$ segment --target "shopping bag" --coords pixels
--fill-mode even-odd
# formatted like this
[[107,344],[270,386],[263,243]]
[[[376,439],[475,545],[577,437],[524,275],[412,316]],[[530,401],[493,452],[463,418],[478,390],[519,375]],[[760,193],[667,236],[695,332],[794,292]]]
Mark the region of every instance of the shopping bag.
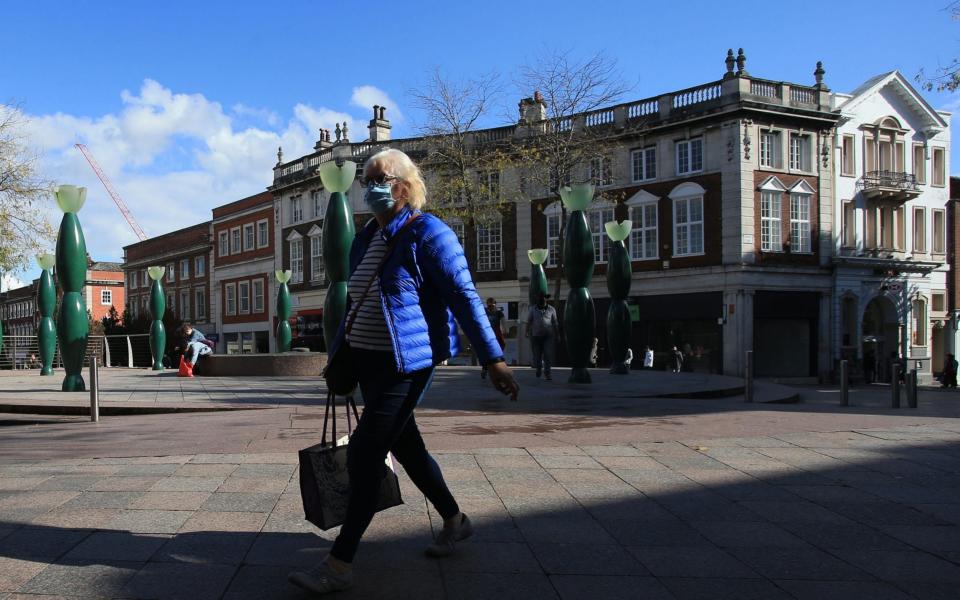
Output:
[[[321,443],[299,451],[301,495],[306,519],[324,531],[342,524],[345,520],[350,490],[350,485],[347,467],[347,445],[351,428],[351,408],[354,419],[360,421],[352,396],[346,399],[347,408],[348,434],[337,440],[336,433],[335,395],[328,394]],[[403,503],[393,461],[389,455],[382,466],[381,483],[378,493],[377,512]],[[327,441],[328,420],[333,424],[331,441]]]

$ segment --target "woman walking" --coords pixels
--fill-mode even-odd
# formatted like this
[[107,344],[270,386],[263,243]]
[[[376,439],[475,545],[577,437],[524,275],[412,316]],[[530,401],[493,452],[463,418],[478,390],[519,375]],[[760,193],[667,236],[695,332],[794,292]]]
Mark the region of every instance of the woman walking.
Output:
[[461,511],[445,483],[440,468],[426,450],[413,413],[431,383],[435,366],[458,352],[458,333],[451,317],[464,329],[496,389],[516,401],[520,389],[504,359],[482,302],[475,289],[462,248],[454,232],[437,217],[420,212],[426,200],[425,184],[418,168],[405,153],[391,149],[374,154],[364,166],[365,202],[375,216],[356,236],[350,254],[351,275],[348,286],[351,301],[345,321],[353,322],[348,333],[342,329],[331,345],[330,354],[346,350],[354,362],[362,366],[359,384],[365,407],[349,442],[347,462],[351,488],[346,518],[328,556],[312,571],[291,573],[289,579],[295,585],[318,594],[348,589],[353,583],[352,563],[360,540],[375,513],[384,460],[390,451],[442,517],[444,526],[425,553],[435,558],[451,555],[456,544],[474,533],[469,519]]

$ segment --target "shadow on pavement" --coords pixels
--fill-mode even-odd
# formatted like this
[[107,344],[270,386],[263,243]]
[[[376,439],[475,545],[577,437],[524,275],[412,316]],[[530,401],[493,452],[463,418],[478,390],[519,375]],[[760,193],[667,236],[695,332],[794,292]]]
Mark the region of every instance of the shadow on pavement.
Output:
[[[421,555],[430,533],[417,495],[405,494],[408,504],[378,515],[357,559],[357,587],[335,598],[614,598],[892,599],[897,598],[956,599],[960,576],[960,452],[958,433],[919,429],[900,431],[825,433],[717,441],[718,446],[670,443],[439,454],[438,458],[464,511],[473,518],[478,535],[459,546],[456,557],[436,562]],[[238,512],[222,531],[173,529],[179,533],[134,533],[124,530],[39,525],[47,511],[31,505],[31,489],[0,492],[0,590],[34,594],[152,598],[304,598],[285,579],[290,568],[315,565],[329,547],[330,532],[321,537],[294,523],[300,518],[294,509],[286,514],[290,531],[267,531],[263,525],[244,528]],[[135,526],[150,530],[150,519],[168,519],[167,511],[144,511]],[[276,516],[286,495],[288,509],[295,500],[288,491],[270,511]]]

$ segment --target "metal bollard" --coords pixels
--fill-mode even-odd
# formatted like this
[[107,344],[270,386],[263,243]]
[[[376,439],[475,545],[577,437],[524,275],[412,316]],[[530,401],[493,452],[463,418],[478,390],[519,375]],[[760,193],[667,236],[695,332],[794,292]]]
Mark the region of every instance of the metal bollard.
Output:
[[99,389],[97,356],[90,356],[90,418],[92,422],[99,422]]
[[745,402],[750,403],[754,402],[753,359],[753,351],[746,351],[745,356],[745,386],[744,390]]
[[911,391],[908,397],[909,401],[909,408],[918,408],[918,375],[916,369],[912,369],[910,372],[910,377],[908,383]]
[[900,408],[901,404],[900,395],[900,384],[901,364],[892,364],[891,385],[892,395],[891,404],[892,408]]
[[849,385],[848,360],[840,360],[840,376],[841,406],[849,406]]

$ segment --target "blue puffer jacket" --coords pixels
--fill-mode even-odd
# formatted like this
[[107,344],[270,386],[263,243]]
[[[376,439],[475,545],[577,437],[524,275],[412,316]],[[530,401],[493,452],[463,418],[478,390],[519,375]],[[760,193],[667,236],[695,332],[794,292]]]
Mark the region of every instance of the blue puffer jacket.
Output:
[[[476,291],[463,250],[455,233],[437,217],[423,213],[404,230],[383,267],[380,278],[380,297],[399,372],[407,373],[433,366],[457,354],[459,347],[457,323],[463,328],[483,364],[502,357],[502,350],[489,323],[482,301]],[[379,229],[376,220],[372,220],[355,236],[350,253],[350,273],[354,272],[361,261],[373,236],[382,234],[388,243],[415,212],[405,206],[383,230]],[[343,341],[345,325],[342,321],[338,334],[329,349],[331,356]]]

